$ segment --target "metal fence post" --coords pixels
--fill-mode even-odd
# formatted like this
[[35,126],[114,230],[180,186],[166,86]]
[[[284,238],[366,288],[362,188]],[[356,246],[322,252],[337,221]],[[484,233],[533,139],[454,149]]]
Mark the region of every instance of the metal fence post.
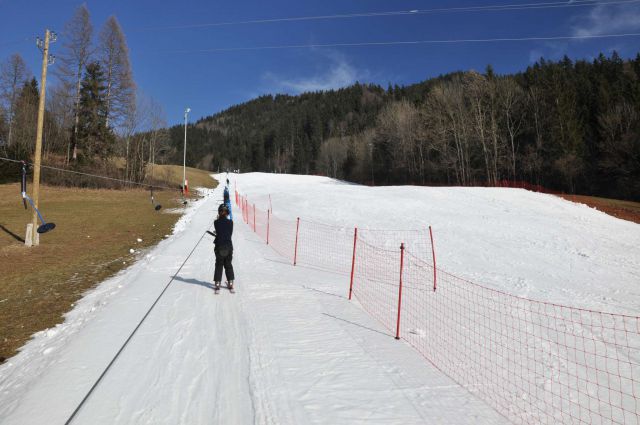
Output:
[[436,261],[435,250],[433,240],[432,228],[433,227],[429,226],[429,230],[431,242],[432,251],[433,263],[433,290],[435,293],[436,289],[437,276],[436,273]]
[[357,227],[355,227],[354,232],[353,252],[352,259],[351,276],[350,280],[349,297],[348,299],[351,300],[352,298],[353,283],[354,279],[355,259],[356,254],[357,232]]
[[396,331],[396,335],[395,339],[400,340],[400,327],[401,311],[402,289],[403,279],[402,281],[403,273],[403,269],[404,251],[405,247],[403,242],[400,247],[401,252],[400,261],[400,274],[399,283],[398,304],[397,327]]
[[298,216],[296,223],[296,232],[295,241],[294,254],[294,258],[293,265],[295,266],[297,262],[297,253],[298,241],[299,225],[300,219]]

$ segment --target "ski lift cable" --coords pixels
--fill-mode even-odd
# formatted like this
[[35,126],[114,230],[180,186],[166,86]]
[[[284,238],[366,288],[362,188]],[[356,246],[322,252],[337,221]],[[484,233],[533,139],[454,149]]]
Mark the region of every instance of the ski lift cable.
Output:
[[614,5],[633,4],[640,2],[640,0],[614,0],[610,1],[594,0],[575,0],[571,2],[562,1],[535,3],[523,3],[470,6],[404,10],[390,11],[352,13],[323,15],[271,18],[234,21],[228,21],[161,26],[141,28],[137,31],[175,30],[242,25],[261,24],[304,21],[344,19],[375,17],[404,16],[410,16],[441,13],[510,11],[587,7]]
[[481,43],[510,42],[537,41],[561,41],[580,40],[621,38],[640,37],[640,33],[620,33],[618,34],[582,35],[524,37],[473,39],[456,39],[395,41],[330,43],[287,45],[257,46],[237,47],[185,50],[162,50],[159,52],[184,54],[197,53],[213,53],[243,51],[272,50],[297,49],[338,47],[355,47],[405,45],[448,44]]
[[212,223],[210,223],[207,230],[202,235],[186,258],[153,303],[125,341],[118,351],[97,379],[84,397],[69,417],[65,423],[65,425],[69,425],[73,420],[90,397],[99,384],[128,344],[132,339],[138,330],[154,308],[165,293],[171,284],[176,278],[180,272],[202,241],[205,235],[210,234],[210,230]]
[[[113,181],[117,181],[123,183],[135,185],[143,187],[152,188],[172,190],[177,190],[169,186],[155,185],[148,184],[142,183],[126,180],[105,176],[65,169],[51,166],[41,165],[41,169],[42,168],[80,175],[98,178]],[[23,161],[13,159],[4,157],[0,157],[0,160],[17,163],[22,163]],[[27,165],[33,166],[33,164],[26,162]]]

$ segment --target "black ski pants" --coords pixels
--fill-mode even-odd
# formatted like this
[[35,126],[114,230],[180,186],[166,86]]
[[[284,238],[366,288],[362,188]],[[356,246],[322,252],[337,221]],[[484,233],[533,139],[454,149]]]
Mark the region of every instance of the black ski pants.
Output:
[[233,268],[232,263],[233,248],[226,246],[221,246],[214,249],[216,259],[215,266],[214,278],[214,282],[221,282],[223,267],[224,269],[227,281],[233,281],[235,277]]

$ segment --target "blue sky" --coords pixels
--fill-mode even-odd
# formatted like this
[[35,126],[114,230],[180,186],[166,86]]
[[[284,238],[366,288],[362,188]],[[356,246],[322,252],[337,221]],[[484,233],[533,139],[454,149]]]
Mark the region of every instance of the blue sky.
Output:
[[[640,37],[560,41],[535,41],[300,48],[226,51],[205,51],[220,48],[429,40],[447,40],[592,35],[622,33],[640,33],[640,1],[624,0],[615,4],[584,7],[562,7],[520,10],[413,13],[404,15],[207,26],[197,25],[263,19],[493,5],[542,4],[559,0],[415,0],[411,1],[349,0],[300,1],[286,0],[215,1],[209,0],[164,1],[160,0],[99,0],[86,2],[97,34],[108,16],[117,15],[127,37],[135,80],[141,91],[164,106],[169,124],[181,123],[184,107],[191,107],[190,121],[205,116],[265,93],[292,93],[342,87],[357,81],[377,83],[385,86],[389,83],[408,84],[455,70],[482,70],[491,63],[498,73],[508,73],[524,69],[541,56],[555,60],[564,56],[589,59],[601,52],[619,51],[623,57],[634,57],[640,50]],[[47,27],[60,33],[81,2],[76,0],[29,1],[25,0],[0,0],[0,61],[14,53],[21,53],[32,73],[39,77],[40,56],[34,41]],[[59,42],[51,47],[53,55],[60,46]],[[564,3],[575,4],[585,0],[572,0]]]

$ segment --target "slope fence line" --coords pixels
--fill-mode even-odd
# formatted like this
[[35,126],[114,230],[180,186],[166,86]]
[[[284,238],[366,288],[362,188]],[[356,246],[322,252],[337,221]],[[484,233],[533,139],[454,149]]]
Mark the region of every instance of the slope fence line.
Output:
[[489,405],[511,422],[522,424],[640,424],[640,317],[604,312],[529,299],[468,281],[436,267],[436,259],[432,229],[400,232],[401,242],[396,232],[334,226],[299,219],[287,220],[276,216],[272,211],[259,209],[236,191],[236,204],[242,211],[243,220],[275,251],[295,264],[303,264],[345,275],[350,300],[354,295],[363,308],[395,336],[404,340],[435,367]]

